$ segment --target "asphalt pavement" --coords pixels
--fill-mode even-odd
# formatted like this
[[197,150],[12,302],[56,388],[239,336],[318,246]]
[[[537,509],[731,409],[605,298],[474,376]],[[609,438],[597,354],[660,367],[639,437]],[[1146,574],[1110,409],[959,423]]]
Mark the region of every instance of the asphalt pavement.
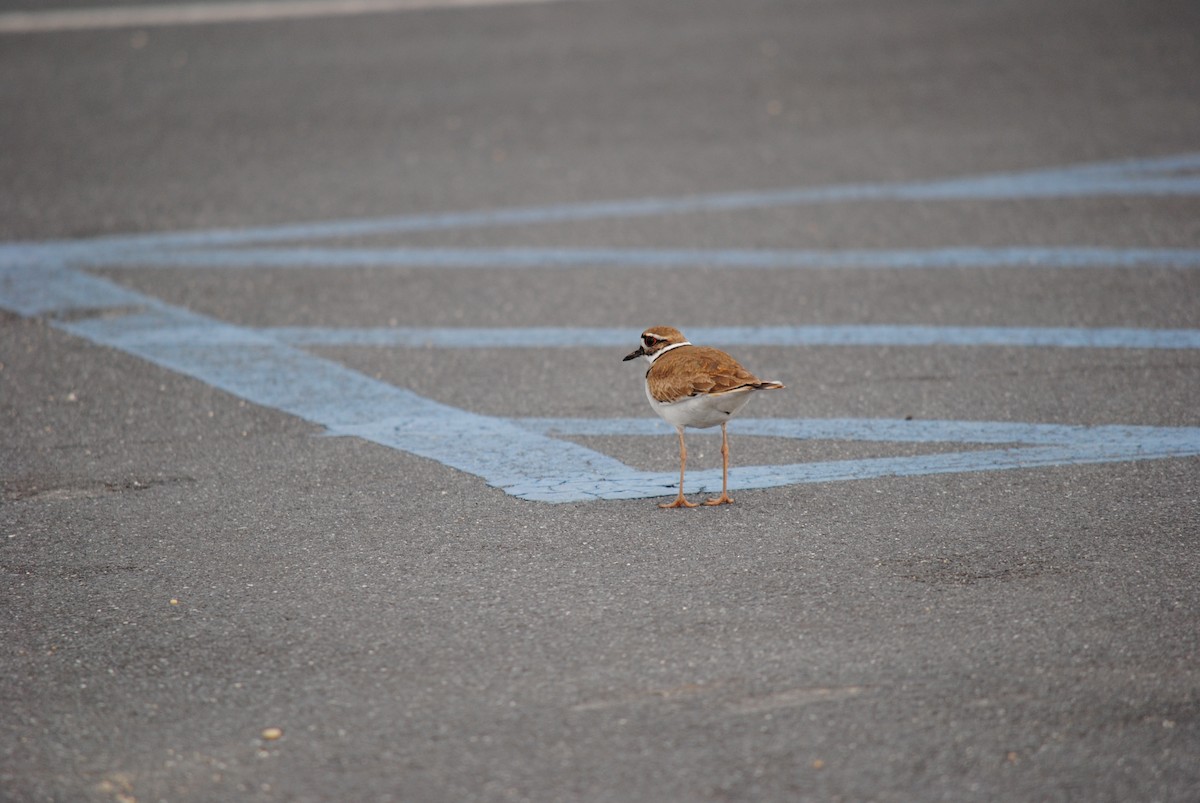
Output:
[[[255,21],[195,21],[177,7],[138,3],[40,26],[40,6],[21,0],[0,6],[0,644],[0,799],[15,801],[867,801],[982,800],[1195,801],[1200,795],[1200,10],[1188,2],[560,0],[357,12],[279,2]],[[672,325],[789,387],[754,399],[731,426],[733,506],[660,511],[677,489],[676,436],[646,405],[640,364],[621,362],[648,325]],[[720,490],[719,432],[688,432],[688,497]]]

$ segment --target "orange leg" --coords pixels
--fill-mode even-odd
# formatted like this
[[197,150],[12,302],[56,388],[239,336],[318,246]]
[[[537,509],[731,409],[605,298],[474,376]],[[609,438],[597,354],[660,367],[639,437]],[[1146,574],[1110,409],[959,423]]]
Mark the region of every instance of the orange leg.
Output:
[[680,471],[679,492],[677,497],[673,502],[669,503],[660,504],[659,508],[696,507],[696,503],[688,502],[683,495],[683,483],[686,464],[686,447],[684,439],[683,427],[678,427],[677,430],[679,438],[681,467]]
[[722,423],[721,427],[722,431],[722,444],[721,451],[723,462],[723,472],[722,491],[721,496],[707,500],[704,504],[710,506],[714,506],[724,504],[731,504],[735,501],[728,495],[727,488],[727,480],[729,461],[729,452],[727,439],[726,424]]

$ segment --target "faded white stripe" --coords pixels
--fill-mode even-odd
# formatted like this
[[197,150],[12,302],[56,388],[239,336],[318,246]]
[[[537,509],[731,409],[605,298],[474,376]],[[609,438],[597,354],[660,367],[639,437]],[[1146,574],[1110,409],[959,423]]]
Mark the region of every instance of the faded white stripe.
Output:
[[572,2],[579,0],[251,0],[246,2],[190,3],[180,4],[68,9],[0,13],[0,33],[27,33],[98,29],[205,24],[362,15],[417,10]]

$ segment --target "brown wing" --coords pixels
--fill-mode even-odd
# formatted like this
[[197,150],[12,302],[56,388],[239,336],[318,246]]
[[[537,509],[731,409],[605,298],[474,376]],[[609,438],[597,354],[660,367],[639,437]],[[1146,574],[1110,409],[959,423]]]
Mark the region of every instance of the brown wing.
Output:
[[727,354],[715,348],[699,346],[684,346],[672,350],[657,358],[647,374],[652,394],[659,401],[672,401],[702,393],[723,393],[746,386],[760,384],[760,380],[744,368]]

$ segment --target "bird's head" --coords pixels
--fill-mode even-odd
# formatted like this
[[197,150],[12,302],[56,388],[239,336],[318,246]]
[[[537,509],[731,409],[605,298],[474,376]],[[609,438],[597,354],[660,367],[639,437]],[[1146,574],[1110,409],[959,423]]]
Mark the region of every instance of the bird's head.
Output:
[[648,328],[642,333],[639,347],[624,357],[623,362],[639,357],[645,357],[651,364],[656,357],[666,349],[674,346],[689,345],[689,343],[680,331],[672,327],[661,326]]

